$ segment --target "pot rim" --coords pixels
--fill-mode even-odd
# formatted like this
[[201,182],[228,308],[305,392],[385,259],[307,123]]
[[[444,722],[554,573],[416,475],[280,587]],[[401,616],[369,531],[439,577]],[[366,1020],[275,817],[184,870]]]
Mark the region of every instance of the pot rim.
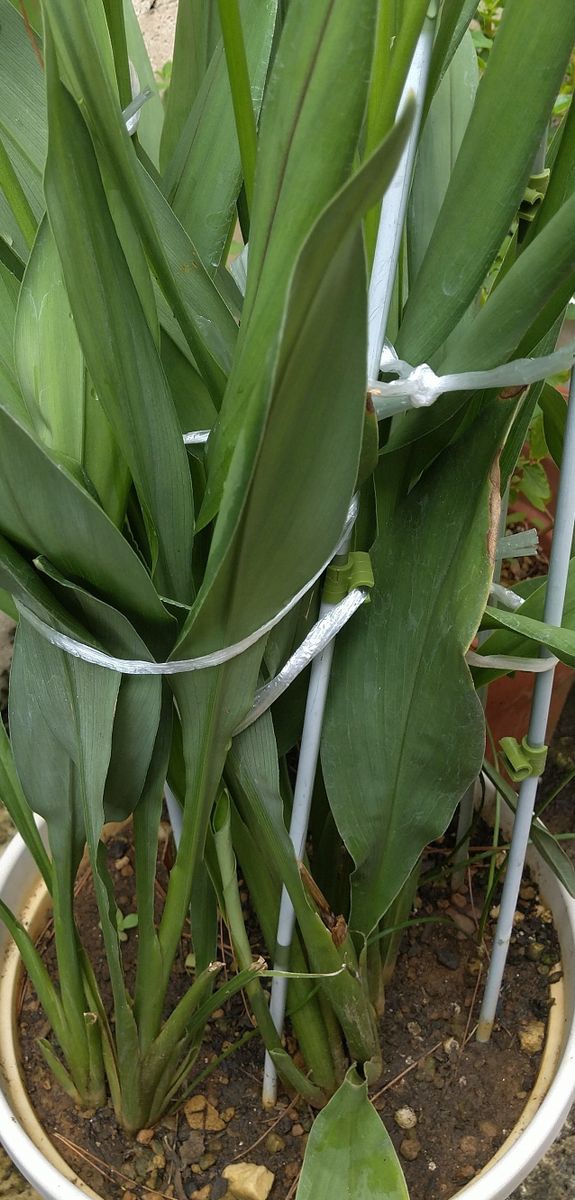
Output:
[[[529,865],[552,912],[561,947],[564,1003],[551,1022],[560,1048],[552,1047],[548,1036],[540,1073],[523,1113],[506,1141],[477,1177],[454,1195],[451,1200],[504,1200],[530,1172],[554,1140],[566,1117],[575,1093],[575,902],[532,847],[528,856]],[[86,1195],[104,1200],[88,1188],[61,1158],[37,1119],[22,1087],[34,1132],[47,1145],[47,1153],[43,1152],[25,1129],[11,1107],[4,1090],[11,1087],[10,1074],[19,1076],[16,1059],[12,1050],[14,1069],[6,1071],[6,1046],[13,1041],[11,1020],[0,1029],[0,1139],[10,1157],[21,1172],[46,1200],[85,1200]],[[16,834],[0,859],[0,892],[6,903],[21,905],[23,892],[37,905],[38,888],[34,888],[30,877],[37,878],[37,869],[20,835]],[[0,924],[0,954],[3,958],[1,976],[14,944]],[[543,1091],[544,1095],[534,1116],[530,1117],[530,1111]],[[549,1073],[549,1059],[555,1069],[551,1083],[543,1077]],[[22,872],[26,873],[26,887],[22,887]],[[29,924],[31,918],[27,912],[23,924]],[[66,1175],[56,1164],[61,1162]]]

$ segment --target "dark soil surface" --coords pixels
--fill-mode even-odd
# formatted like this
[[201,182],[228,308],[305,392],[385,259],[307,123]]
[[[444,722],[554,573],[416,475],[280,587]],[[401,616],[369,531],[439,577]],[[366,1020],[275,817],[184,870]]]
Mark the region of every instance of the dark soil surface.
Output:
[[[414,924],[405,935],[396,973],[388,989],[382,1031],[385,1071],[372,1096],[400,1154],[412,1200],[449,1197],[470,1180],[503,1141],[519,1115],[536,1077],[548,1004],[548,983],[558,956],[550,918],[529,881],[524,885],[506,978],[499,1022],[489,1047],[479,1046],[473,1037],[491,933],[491,918],[483,942],[478,940],[477,925],[483,901],[481,876],[474,868],[466,894],[450,895],[446,865],[449,860],[443,843],[428,854],[423,870],[434,877],[420,887],[416,917],[443,917],[443,922]],[[206,1072],[193,1089],[191,1103],[135,1142],[121,1134],[109,1108],[80,1116],[47,1071],[34,1040],[47,1034],[47,1026],[30,985],[26,985],[22,1000],[23,1064],[26,1083],[41,1121],[62,1154],[94,1190],[109,1200],[189,1200],[217,1200],[229,1193],[221,1171],[233,1161],[263,1165],[275,1176],[269,1200],[293,1198],[313,1112],[304,1102],[282,1094],[274,1112],[263,1112],[260,1102],[263,1051],[256,1037],[214,1068],[214,1060],[253,1028],[241,995],[213,1015],[194,1073]],[[129,843],[120,837],[110,847],[121,912],[133,910],[133,876]],[[89,878],[79,896],[80,927],[95,962],[101,961],[97,914]],[[173,1002],[190,981],[184,963],[189,946],[184,944],[175,977]],[[124,948],[128,974],[134,955],[137,932],[130,930]],[[44,941],[46,963],[53,969],[53,950],[49,929]],[[486,832],[479,827],[473,848],[485,842]],[[229,948],[224,940],[222,949],[231,968]]]

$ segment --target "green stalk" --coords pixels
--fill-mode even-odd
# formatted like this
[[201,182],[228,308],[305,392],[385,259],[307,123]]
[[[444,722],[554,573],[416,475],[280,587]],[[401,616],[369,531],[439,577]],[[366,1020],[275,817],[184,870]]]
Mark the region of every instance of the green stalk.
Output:
[[[340,1066],[343,1059],[343,1051],[340,1027],[329,1006],[321,1004],[318,986],[303,978],[309,971],[299,930],[296,930],[290,960],[290,970],[303,976],[290,982],[288,994],[288,1015],[305,1061],[315,1082],[329,1094],[336,1090],[340,1077]],[[274,954],[281,887],[281,882],[276,874],[272,874],[267,863],[262,862],[260,850],[233,806],[231,815],[232,841],[239,860],[241,872],[247,887],[251,904],[258,918],[269,954]]]
[[[240,971],[247,971],[253,962],[251,949],[245,928],[237,878],[236,862],[232,846],[229,795],[223,792],[217,805],[213,821],[214,838],[222,882],[226,921]],[[272,1058],[281,1077],[312,1103],[321,1103],[325,1098],[322,1092],[304,1076],[284,1049],[270,1013],[267,1000],[259,979],[255,978],[245,986],[256,1019],[257,1025],[267,1050]]]
[[0,137],[0,188],[3,192],[13,213],[28,247],[32,247],[35,237],[38,223],[3,142]]
[[238,0],[218,0],[220,20],[231,91],[248,208],[251,214],[252,208],[257,149],[257,136],[247,60]]
[[112,48],[121,106],[125,109],[132,99],[132,93],[126,35],[122,0],[103,0],[105,12]]

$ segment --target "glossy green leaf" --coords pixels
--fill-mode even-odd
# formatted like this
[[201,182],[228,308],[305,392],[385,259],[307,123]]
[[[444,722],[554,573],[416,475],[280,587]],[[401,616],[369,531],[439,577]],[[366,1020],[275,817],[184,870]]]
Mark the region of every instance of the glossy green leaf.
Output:
[[141,91],[149,87],[152,93],[141,109],[137,130],[137,137],[154,166],[159,167],[160,144],[164,120],[164,106],[160,97],[154,71],[150,62],[143,35],[131,0],[123,0],[123,8],[129,57],[137,74]]
[[161,148],[161,164],[164,171],[168,166],[196,100],[221,34],[219,23],[217,0],[191,0],[178,6],[170,84],[166,100],[166,111]]
[[[365,261],[358,226],[362,216],[393,176],[411,120],[410,108],[382,146],[336,196],[317,222],[297,262],[290,287],[273,377],[256,370],[255,351],[260,344],[260,327],[254,327],[251,346],[247,342],[244,382],[250,388],[254,404],[233,455],[201,592],[183,637],[206,645],[219,636],[233,642],[251,632],[277,612],[321,566],[336,544],[357,477],[365,411],[366,313]],[[278,478],[285,478],[285,462],[291,463],[282,506],[276,503]],[[332,487],[334,462],[338,464],[338,489]],[[241,542],[242,554],[238,564],[236,546]]]
[[545,384],[539,399],[539,405],[543,413],[545,438],[551,455],[557,466],[561,467],[563,452],[563,446],[567,412],[567,406],[565,398],[560,392],[549,384]]
[[[35,555],[42,553],[67,576],[83,579],[101,595],[130,615],[138,629],[149,633],[153,645],[166,644],[166,632],[171,622],[140,559],[93,498],[60,460],[38,442],[28,430],[14,419],[0,404],[0,531]],[[28,511],[24,511],[19,501],[22,479],[26,479]]]
[[[47,136],[45,91],[43,74],[27,34],[21,14],[8,0],[0,0],[0,139],[6,148],[35,216],[40,217],[44,209],[42,186],[42,174],[47,150]],[[0,233],[25,261],[28,254],[28,248],[1,189],[0,190]]]
[[[538,0],[507,0],[502,20],[438,221],[415,287],[410,294],[397,343],[398,354],[409,361],[427,361],[436,353],[471,303],[499,249],[521,201],[536,152],[552,110],[575,40],[575,9],[558,0],[550,0],[543,8]],[[540,71],[540,63],[545,62],[545,72]]]
[[[213,56],[183,130],[165,177],[166,188],[176,214],[193,241],[206,267],[212,271],[220,264],[233,217],[235,204],[241,183],[241,168],[230,88],[223,49],[220,43]],[[278,0],[246,0],[242,7],[243,28],[255,111],[259,113],[269,61]],[[217,143],[218,153],[213,153]]]
[[30,807],[23,792],[15,767],[9,739],[3,722],[0,722],[0,791],[2,802],[20,834],[24,839],[49,889],[51,888],[51,866],[42,841],[33,819]]
[[14,333],[16,368],[30,423],[38,438],[84,470],[109,516],[118,524],[123,520],[129,482],[129,477],[110,426],[86,374],[83,354],[78,339],[63,278],[60,260],[48,221],[45,217],[40,226],[21,287]]
[[568,666],[575,667],[575,629],[550,625],[526,615],[522,611],[512,612],[487,606],[482,623],[483,628],[490,629],[504,628],[516,633],[548,649]]
[[186,454],[167,382],[108,208],[89,134],[78,110],[56,76],[53,55],[47,55],[49,94],[50,142],[45,184],[49,216],[60,258],[76,326],[91,378],[131,471],[145,517],[154,573],[156,566],[159,585],[168,596],[186,602],[192,597],[191,554],[193,531],[193,500]]
[[390,1138],[380,1117],[368,1097],[367,1084],[355,1068],[351,1068],[339,1090],[314,1121],[306,1148],[303,1167],[295,1200],[364,1200],[408,1200],[407,1186],[400,1163]]
[[[534,816],[531,827],[530,839],[543,859],[551,869],[572,897],[575,897],[575,867],[571,860],[561,847],[560,843],[546,827],[542,821]],[[510,785],[496,770],[487,758],[483,765],[483,770],[507,804],[513,813],[516,813],[518,797],[516,792]]]
[[407,250],[410,284],[413,287],[435,226],[474,105],[479,79],[477,59],[471,36],[464,37],[435,96],[419,142],[416,167],[411,188],[407,222]]
[[378,472],[379,535],[371,554],[376,583],[369,600],[337,639],[322,745],[322,763],[328,797],[339,831],[357,866],[352,877],[351,928],[368,934],[381,918],[407,878],[425,845],[444,831],[461,796],[478,773],[484,749],[484,718],[464,656],[479,624],[492,572],[489,551],[489,479],[510,416],[509,405],[492,401],[464,439],[445,451],[409,494],[390,512],[385,497],[387,460],[382,458]]
[[102,7],[91,0],[90,4],[69,6],[65,0],[44,0],[44,9],[49,21],[64,82],[75,98],[91,131],[106,185],[113,183],[122,193],[158,281],[181,326],[203,375],[217,397],[221,394],[235,337],[235,323],[217,286],[205,270],[197,253],[158,187],[138,159],[123,122],[115,80],[113,63]]

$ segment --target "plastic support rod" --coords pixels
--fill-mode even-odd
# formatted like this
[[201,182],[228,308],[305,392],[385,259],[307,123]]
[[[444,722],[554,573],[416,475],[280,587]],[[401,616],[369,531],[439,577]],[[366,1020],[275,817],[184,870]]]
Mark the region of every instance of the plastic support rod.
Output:
[[427,16],[418,40],[403,92],[399,110],[402,111],[411,92],[416,96],[416,111],[408,140],[394,178],[383,199],[369,292],[368,311],[368,373],[370,378],[378,379],[382,351],[388,322],[407,206],[421,122],[434,38],[436,21],[435,16]]
[[[313,791],[319,755],[322,728],[335,644],[335,637],[314,660],[311,668],[289,834],[298,862],[304,857]],[[289,970],[289,959],[295,924],[295,913],[287,889],[282,887],[274,966],[278,970]],[[281,1036],[284,1024],[288,984],[287,978],[275,977],[272,983],[270,1002],[270,1012],[276,1029]],[[273,1107],[277,1098],[277,1071],[267,1051],[265,1057],[262,1096],[263,1107]],[[337,605],[322,601],[320,608],[320,619],[334,609]],[[351,533],[345,545],[340,548],[340,554],[347,555],[351,539]]]
[[[393,181],[384,199],[381,213],[368,301],[368,376],[378,380],[381,356],[387,325],[415,157],[435,31],[435,17],[427,17],[416,47],[400,104],[401,109],[410,93],[415,92],[417,108],[409,139]],[[333,640],[312,665],[304,722],[294,797],[290,835],[297,858],[301,860],[305,847],[312,795],[319,752],[322,726],[334,648]],[[295,918],[292,904],[284,887],[281,898],[276,949],[276,966],[284,970],[293,938]],[[283,1030],[287,993],[287,979],[275,978],[272,984],[270,1009],[278,1034]],[[272,1060],[266,1053],[262,1097],[264,1107],[272,1107],[277,1097],[277,1074]],[[333,606],[321,603],[320,615],[330,612]]]
[[[494,944],[478,1026],[477,1041],[487,1042],[491,1036],[504,973],[527,849],[539,780],[539,776],[529,776],[520,786],[512,839]],[[544,616],[545,623],[561,626],[575,521],[575,371],[572,371],[555,525],[551,553]],[[536,675],[528,737],[529,744],[535,747],[544,746],[555,670]],[[540,657],[549,659],[551,653],[542,647]]]

